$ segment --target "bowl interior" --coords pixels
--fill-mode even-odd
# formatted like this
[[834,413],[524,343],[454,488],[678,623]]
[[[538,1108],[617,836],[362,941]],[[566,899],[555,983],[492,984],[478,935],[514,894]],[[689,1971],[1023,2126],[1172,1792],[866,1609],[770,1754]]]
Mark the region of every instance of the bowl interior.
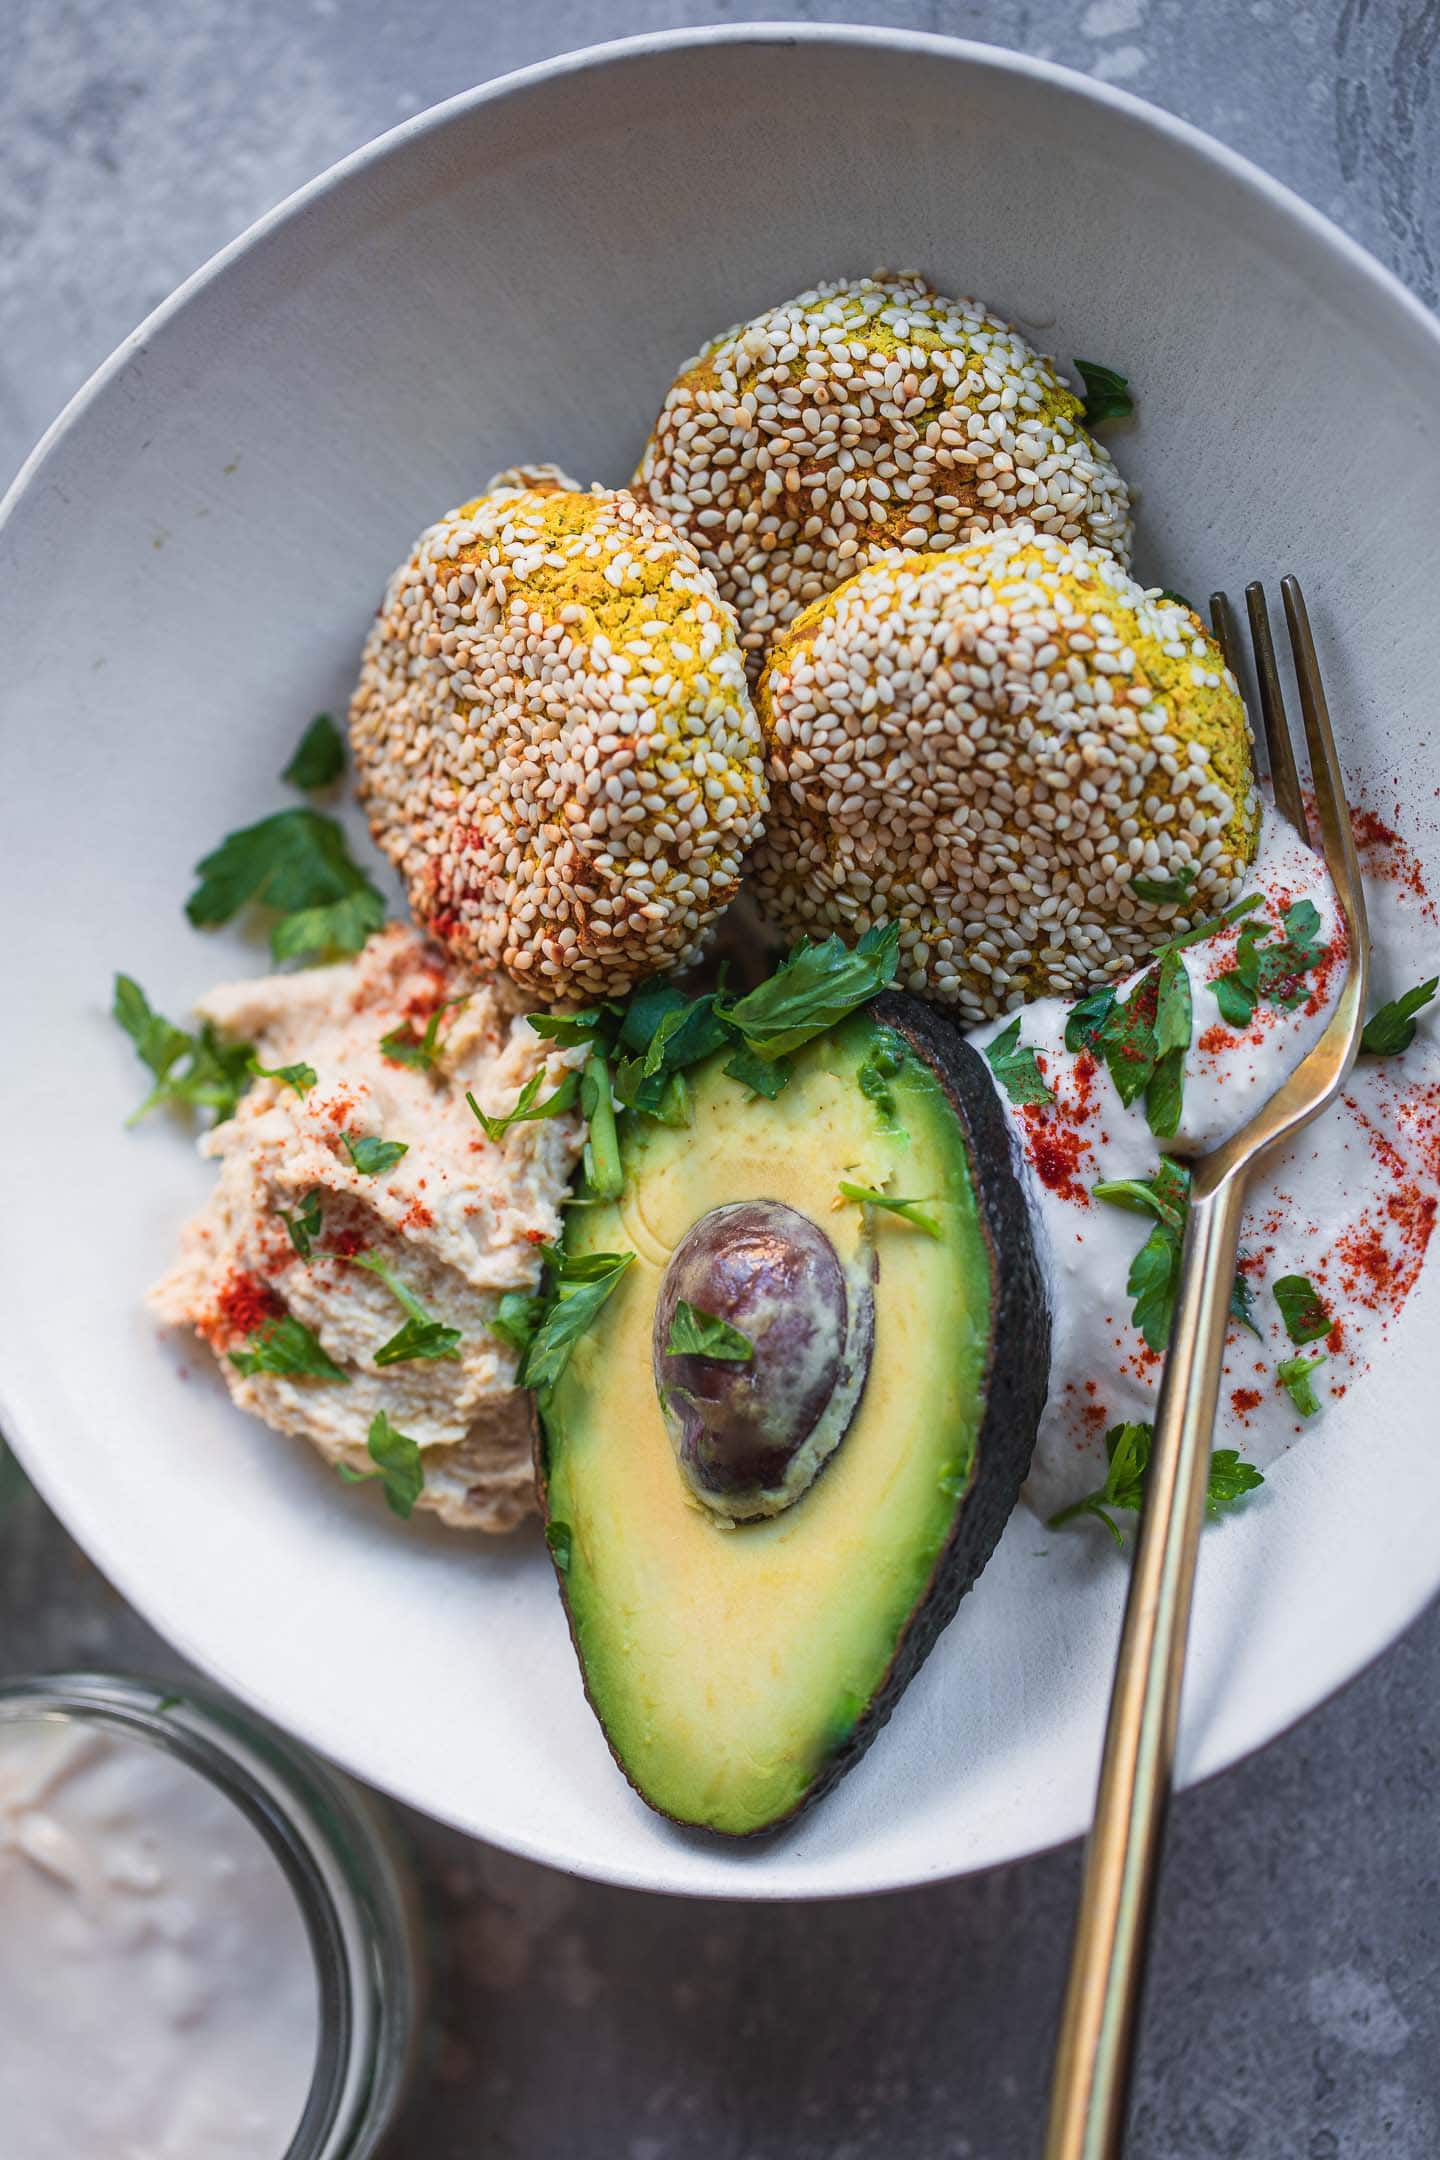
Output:
[[[1076,351],[1125,369],[1138,389],[1139,417],[1109,438],[1141,495],[1137,567],[1190,594],[1302,570],[1356,787],[1439,864],[1430,709],[1440,658],[1432,569],[1440,549],[1440,341],[1417,307],[1331,229],[1229,157],[1124,97],[994,51],[876,33],[784,31],[665,39],[539,70],[408,125],[257,228],[117,354],[22,476],[0,530],[0,649],[8,656],[0,760],[0,888],[11,925],[0,1381],[6,1424],[47,1495],[123,1590],[222,1681],[358,1773],[479,1835],[588,1874],[669,1889],[760,1896],[823,1895],[933,1878],[1030,1851],[1081,1828],[1089,1802],[1124,1574],[1098,1538],[1052,1539],[1024,1512],[870,1757],[810,1821],[761,1849],[730,1851],[668,1829],[625,1788],[587,1711],[539,1538],[493,1544],[396,1524],[287,1441],[236,1414],[198,1352],[155,1334],[139,1303],[211,1173],[163,1119],[124,1134],[140,1071],[106,1014],[112,970],[126,968],[172,1013],[213,981],[263,967],[256,945],[190,932],[180,912],[192,863],[224,831],[277,805],[279,768],[311,712],[343,709],[371,608],[416,531],[509,462],[554,458],[587,480],[624,481],[673,370],[714,330],[819,279],[892,265],[983,298],[1067,364]],[[1206,1543],[1183,1747],[1187,1775],[1210,1771],[1275,1732],[1375,1654],[1440,1581],[1440,1459],[1414,1409],[1440,1386],[1434,1284],[1422,1286],[1369,1381],[1282,1463],[1260,1503]],[[1406,1495],[1404,1507],[1356,1508],[1354,1454],[1364,1448],[1367,1491]]]

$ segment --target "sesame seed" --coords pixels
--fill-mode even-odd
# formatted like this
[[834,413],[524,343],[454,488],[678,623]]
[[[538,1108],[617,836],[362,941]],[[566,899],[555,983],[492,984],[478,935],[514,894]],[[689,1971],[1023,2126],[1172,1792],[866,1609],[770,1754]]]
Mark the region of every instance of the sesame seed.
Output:
[[[861,570],[773,646],[756,698],[769,749],[772,811],[749,874],[761,907],[787,935],[855,934],[881,919],[899,920],[910,979],[972,1024],[1042,994],[1074,995],[1147,959],[1158,937],[1215,913],[1237,895],[1259,831],[1243,709],[1232,681],[1194,683],[1190,647],[1166,651],[1166,604],[1143,592],[1110,553],[1077,537],[1065,541],[1024,522],[946,553],[889,556]],[[1184,904],[1137,900],[1132,875],[1173,877],[1192,872]]]
[[[739,862],[758,837],[767,802],[762,739],[750,698],[734,619],[692,546],[628,493],[582,492],[553,467],[517,468],[424,533],[391,582],[369,637],[349,718],[360,792],[378,843],[403,876],[417,921],[465,963],[503,969],[558,1003],[621,994],[647,975],[684,964],[739,888]],[[670,801],[677,790],[695,809],[683,820]]]
[[1025,511],[1037,522],[1054,520],[1056,499],[1065,506],[1065,534],[1086,537],[1128,561],[1130,521],[1128,490],[1107,453],[1080,425],[1082,404],[1051,363],[973,301],[946,299],[916,275],[880,275],[822,285],[717,338],[681,371],[658,417],[635,480],[635,491],[696,546],[723,597],[735,608],[752,675],[758,676],[767,647],[804,607],[888,552],[922,553],[1013,522]]

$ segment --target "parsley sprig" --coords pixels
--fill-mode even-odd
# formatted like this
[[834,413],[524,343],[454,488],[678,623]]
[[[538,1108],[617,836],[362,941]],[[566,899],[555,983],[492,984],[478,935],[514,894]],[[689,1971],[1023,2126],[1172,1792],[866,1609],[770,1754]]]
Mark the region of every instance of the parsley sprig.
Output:
[[1407,1049],[1413,1041],[1416,1031],[1415,1015],[1433,1000],[1440,986],[1440,977],[1433,977],[1379,1008],[1366,1023],[1361,1036],[1361,1051],[1378,1056],[1395,1055]]
[[265,1068],[253,1054],[248,1061],[251,1074],[257,1077],[270,1078],[288,1087],[302,1097],[316,1084],[318,1076],[314,1068],[307,1063],[296,1063],[275,1068]]
[[385,920],[385,901],[351,856],[347,838],[336,820],[306,806],[283,810],[232,833],[197,865],[197,884],[185,906],[188,918],[197,928],[224,925],[250,906],[261,907],[271,914],[270,949],[274,961],[304,958],[323,959],[358,952]]
[[[572,1013],[533,1013],[528,1023],[539,1037],[565,1047],[584,1046],[590,1053],[579,1081],[580,1106],[588,1121],[585,1175],[577,1201],[617,1198],[624,1184],[619,1125],[626,1116],[644,1116],[677,1128],[691,1121],[687,1072],[704,1059],[728,1048],[724,1070],[757,1096],[774,1100],[788,1083],[791,1054],[848,1016],[893,981],[898,962],[899,932],[896,925],[876,925],[850,947],[836,934],[819,944],[802,941],[766,981],[739,998],[730,998],[722,985],[690,997],[673,981],[656,979],[641,986],[623,1003],[609,1002]],[[552,1099],[537,1105],[532,1096],[527,1115],[550,1114]],[[487,1131],[503,1129],[504,1120],[489,1120],[471,1103]]]
[[700,1355],[731,1362],[751,1362],[754,1357],[754,1345],[748,1337],[721,1318],[697,1307],[683,1299],[678,1299],[673,1313],[665,1346],[667,1355]]
[[1327,949],[1321,939],[1321,918],[1313,903],[1307,899],[1290,904],[1282,914],[1282,934],[1278,942],[1272,942],[1274,926],[1263,921],[1247,922],[1240,932],[1232,965],[1210,980],[1222,1018],[1234,1029],[1243,1030],[1249,1027],[1259,1003],[1267,1001],[1285,1010],[1295,1010],[1310,994],[1305,978],[1318,964]]
[[1333,1322],[1323,1298],[1309,1278],[1298,1274],[1288,1274],[1277,1279],[1272,1285],[1272,1293],[1279,1308],[1290,1340],[1298,1346],[1327,1337]]
[[326,1353],[317,1336],[296,1317],[288,1313],[265,1320],[246,1337],[246,1350],[228,1352],[229,1360],[244,1376],[265,1375],[314,1379],[348,1384],[351,1376]]
[[[1127,1279],[1127,1291],[1134,1301],[1133,1323],[1150,1349],[1158,1354],[1165,1352],[1172,1329],[1184,1234],[1189,1205],[1190,1172],[1184,1165],[1165,1157],[1151,1178],[1103,1180],[1091,1187],[1092,1197],[1129,1211],[1154,1217],[1154,1225],[1134,1258]],[[1242,1269],[1237,1266],[1229,1306],[1229,1316],[1257,1336],[1261,1333],[1254,1319],[1252,1288]]]
[[372,1421],[367,1438],[367,1453],[376,1467],[369,1471],[358,1471],[343,1463],[337,1465],[339,1476],[346,1483],[381,1481],[387,1506],[401,1519],[408,1520],[423,1492],[425,1481],[422,1453],[417,1442],[394,1427],[384,1410],[380,1410]]
[[303,792],[319,790],[333,785],[340,777],[345,767],[346,753],[344,740],[331,715],[321,712],[312,719],[281,776],[284,781]]
[[413,1024],[407,1020],[381,1038],[380,1045],[381,1054],[389,1062],[421,1072],[433,1072],[439,1064],[443,1047],[439,1041],[440,1022],[444,1013],[468,1003],[468,994],[442,1003],[428,1017],[423,1034],[417,1035]]
[[837,1189],[844,1198],[864,1207],[876,1207],[902,1218],[931,1238],[939,1240],[942,1236],[941,1225],[935,1217],[924,1212],[920,1200],[892,1196],[862,1185],[841,1180]]
[[635,1258],[634,1252],[572,1254],[552,1248],[542,1249],[546,1273],[544,1306],[524,1353],[517,1377],[518,1384],[540,1391],[551,1389],[565,1371],[576,1342],[587,1331]]
[[410,1289],[382,1255],[369,1251],[345,1256],[378,1278],[407,1317],[401,1329],[373,1353],[373,1361],[377,1367],[418,1360],[459,1360],[461,1331],[439,1321]]
[[1017,1106],[1046,1104],[1054,1099],[1041,1072],[1033,1049],[1020,1047],[1021,1016],[1017,1013],[1008,1026],[984,1046],[984,1055],[1010,1101]]
[[1317,1368],[1327,1362],[1327,1353],[1319,1352],[1307,1356],[1302,1353],[1277,1363],[1276,1380],[1285,1389],[1298,1412],[1306,1418],[1319,1414],[1322,1406],[1313,1384],[1313,1375]]
[[1127,1291],[1134,1301],[1133,1322],[1148,1347],[1158,1354],[1166,1350],[1173,1321],[1175,1298],[1179,1282],[1182,1244],[1189,1203],[1190,1173],[1183,1165],[1164,1157],[1151,1178],[1101,1181],[1092,1188],[1092,1195],[1103,1202],[1154,1217],[1154,1225],[1133,1259],[1127,1279]]
[[1092,428],[1112,419],[1130,417],[1135,409],[1128,377],[1107,366],[1077,357],[1072,361],[1084,384],[1083,418],[1087,427]]
[[377,1136],[358,1135],[345,1131],[340,1136],[347,1154],[356,1171],[365,1176],[383,1175],[396,1166],[409,1150],[409,1143],[387,1140]]
[[[1113,1425],[1104,1437],[1109,1467],[1103,1485],[1050,1517],[1048,1527],[1058,1529],[1086,1514],[1102,1521],[1122,1550],[1126,1541],[1124,1531],[1114,1519],[1114,1512],[1138,1513],[1143,1504],[1153,1441],[1153,1426],[1148,1420]],[[1212,1453],[1206,1500],[1207,1513],[1213,1521],[1265,1481],[1262,1473],[1233,1449],[1221,1449]]]
[[466,1100],[473,1114],[491,1141],[499,1143],[515,1124],[549,1119],[569,1110],[575,1103],[580,1091],[580,1074],[573,1069],[567,1070],[550,1095],[540,1100],[539,1091],[546,1077],[543,1068],[526,1081],[510,1111],[492,1116],[482,1110],[471,1093],[467,1091]]
[[[1173,1138],[1181,1123],[1185,1064],[1194,1034],[1193,994],[1182,953],[1262,905],[1260,894],[1246,896],[1220,916],[1206,920],[1168,940],[1123,999],[1113,986],[1103,986],[1073,1004],[1067,1016],[1064,1043],[1073,1055],[1087,1050],[1104,1063],[1126,1107],[1143,1097],[1148,1125],[1161,1138]],[[1165,899],[1184,898],[1189,886],[1182,891],[1165,891]],[[1183,884],[1183,873],[1168,883],[1178,888]],[[1155,881],[1149,896],[1154,898],[1162,881]]]
[[225,1041],[207,1019],[194,1034],[179,1027],[152,1008],[141,986],[126,974],[115,975],[112,1015],[132,1040],[138,1056],[152,1076],[155,1085],[126,1122],[133,1125],[162,1102],[213,1110],[216,1124],[231,1117],[251,1078],[252,1045]]
[[898,963],[899,925],[886,923],[867,930],[851,948],[835,933],[819,944],[802,942],[767,980],[735,1002],[716,1006],[716,1017],[739,1036],[752,1055],[772,1064],[832,1027],[894,980]]
[[320,1187],[312,1187],[303,1195],[299,1207],[293,1212],[278,1207],[276,1211],[286,1228],[294,1251],[304,1261],[309,1262],[313,1256],[314,1242],[319,1236],[322,1225],[322,1193]]

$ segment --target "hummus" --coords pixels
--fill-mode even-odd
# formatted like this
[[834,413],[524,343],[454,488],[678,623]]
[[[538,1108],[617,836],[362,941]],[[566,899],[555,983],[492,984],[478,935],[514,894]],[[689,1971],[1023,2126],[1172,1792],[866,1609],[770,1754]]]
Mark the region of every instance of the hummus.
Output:
[[[465,976],[414,929],[392,924],[353,961],[216,988],[198,1009],[227,1036],[251,1042],[262,1067],[310,1066],[316,1079],[303,1091],[281,1078],[257,1078],[230,1119],[206,1133],[200,1147],[221,1166],[209,1204],[183,1229],[177,1265],[150,1295],[150,1308],[166,1322],[194,1327],[211,1346],[236,1404],[279,1430],[305,1437],[333,1464],[368,1473],[367,1435],[378,1411],[420,1447],[426,1483],[417,1504],[458,1527],[505,1531],[534,1510],[529,1395],[515,1387],[516,1353],[488,1329],[503,1293],[538,1288],[541,1244],[559,1236],[561,1202],[584,1140],[583,1124],[574,1109],[488,1138],[466,1103],[467,1089],[491,1116],[511,1109],[523,1084],[539,1073],[542,1102],[585,1053],[551,1048],[534,1035],[510,986]],[[309,1330],[346,1379],[240,1372],[231,1359],[267,1321],[288,1313]],[[375,1352],[405,1326],[406,1312],[385,1280],[356,1259],[372,1259],[437,1321],[460,1332],[457,1356],[375,1364]],[[395,1060],[381,1045],[397,1029],[413,1045],[438,1013],[435,1056],[427,1069]],[[355,1165],[346,1138],[402,1142],[405,1154],[373,1175]],[[288,1228],[302,1217],[300,1251]]]

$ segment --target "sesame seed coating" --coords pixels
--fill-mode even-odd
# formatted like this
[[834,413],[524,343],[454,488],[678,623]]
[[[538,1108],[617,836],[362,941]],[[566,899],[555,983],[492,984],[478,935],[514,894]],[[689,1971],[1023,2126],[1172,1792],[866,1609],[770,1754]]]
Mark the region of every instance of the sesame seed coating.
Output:
[[1059,539],[1089,538],[1129,561],[1129,494],[1109,455],[1082,426],[1083,405],[1050,362],[973,300],[943,298],[916,275],[885,274],[819,286],[716,338],[682,371],[669,393],[642,458],[634,489],[694,543],[739,618],[748,666],[757,675],[769,645],[796,614],[885,551],[938,552],[1021,518]]
[[360,793],[378,843],[401,872],[416,919],[466,963],[503,967],[527,992],[554,1004],[622,993],[650,973],[684,964],[739,888],[741,859],[759,834],[767,800],[762,738],[750,700],[733,617],[691,547],[628,493],[575,492],[550,468],[529,488],[535,469],[499,476],[498,491],[472,500],[426,531],[391,581],[367,643],[349,718]]
[[[943,554],[891,557],[862,571],[799,618],[772,652],[756,698],[769,749],[772,807],[765,838],[750,865],[750,885],[764,912],[788,934],[858,933],[884,918],[901,924],[900,981],[976,1023],[1046,993],[1073,997],[1146,961],[1164,939],[1226,907],[1238,894],[1258,837],[1259,811],[1243,704],[1218,647],[1188,607],[1138,585],[1104,550],[1017,527]],[[1136,894],[1135,879],[1178,895]]]

